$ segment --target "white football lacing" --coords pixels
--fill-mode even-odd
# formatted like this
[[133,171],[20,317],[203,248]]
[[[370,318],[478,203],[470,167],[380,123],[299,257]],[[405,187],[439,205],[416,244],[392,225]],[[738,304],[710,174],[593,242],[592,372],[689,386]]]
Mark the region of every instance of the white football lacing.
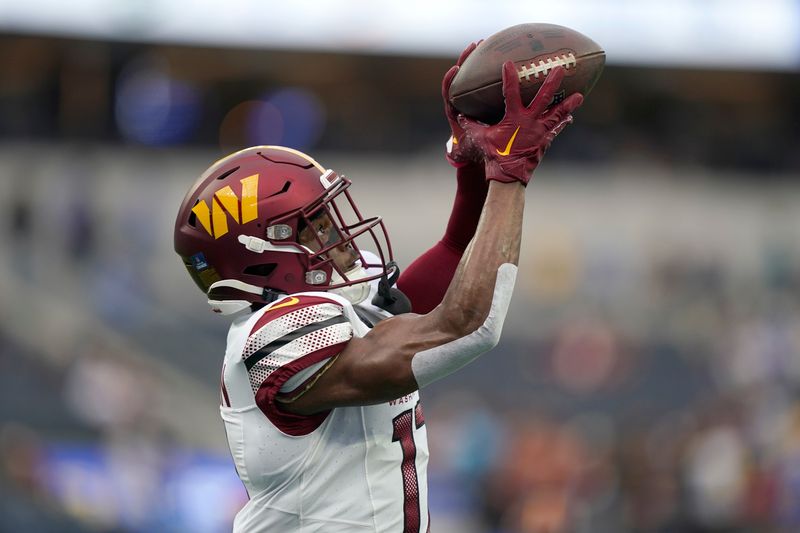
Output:
[[530,80],[531,75],[537,79],[542,75],[546,76],[550,70],[561,65],[567,70],[577,65],[577,60],[574,53],[570,53],[557,56],[538,61],[538,64],[534,62],[530,62],[530,67],[523,65],[521,69],[517,71],[520,79]]

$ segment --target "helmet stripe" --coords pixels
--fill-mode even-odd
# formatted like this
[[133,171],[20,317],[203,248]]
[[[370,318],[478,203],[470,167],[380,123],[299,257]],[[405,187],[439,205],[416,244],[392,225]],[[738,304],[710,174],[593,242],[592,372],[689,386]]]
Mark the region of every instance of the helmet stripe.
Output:
[[258,186],[259,174],[255,174],[240,180],[242,185],[241,211],[241,223],[244,224],[256,219],[258,216]]

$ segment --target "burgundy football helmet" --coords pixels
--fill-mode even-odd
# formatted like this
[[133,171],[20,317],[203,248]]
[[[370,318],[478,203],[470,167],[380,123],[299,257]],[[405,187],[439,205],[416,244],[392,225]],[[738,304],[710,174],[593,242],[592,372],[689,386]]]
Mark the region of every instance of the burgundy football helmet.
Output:
[[[219,160],[206,170],[184,198],[177,217],[174,234],[174,246],[195,283],[206,294],[214,312],[229,314],[257,304],[268,303],[285,294],[347,288],[389,275],[394,266],[389,239],[381,217],[362,218],[348,190],[351,184],[348,179],[324,168],[307,155],[292,149],[276,146],[256,146],[237,152]],[[305,226],[312,226],[319,215],[327,215],[333,223],[333,235],[324,242],[317,236],[317,252],[299,243],[298,234]],[[347,273],[329,257],[328,251],[341,246],[352,247],[359,259]],[[366,248],[374,247],[373,254],[364,254],[356,244],[356,239]]]

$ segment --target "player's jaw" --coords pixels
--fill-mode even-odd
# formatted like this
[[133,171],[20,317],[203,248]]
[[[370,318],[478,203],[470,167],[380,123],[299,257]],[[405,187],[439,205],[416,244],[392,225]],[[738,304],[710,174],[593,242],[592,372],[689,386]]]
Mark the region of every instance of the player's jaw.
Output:
[[335,247],[328,252],[328,255],[339,269],[344,273],[350,272],[351,271],[358,266],[359,253],[348,243]]

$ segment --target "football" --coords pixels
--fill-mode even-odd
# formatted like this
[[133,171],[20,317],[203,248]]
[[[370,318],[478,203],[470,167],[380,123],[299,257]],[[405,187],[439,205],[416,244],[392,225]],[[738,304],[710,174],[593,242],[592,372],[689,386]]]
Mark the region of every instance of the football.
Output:
[[563,66],[566,72],[560,88],[554,98],[554,103],[577,91],[587,96],[601,74],[605,63],[605,52],[599,45],[585,35],[564,26],[541,23],[530,23],[512,26],[491,36],[481,43],[465,60],[452,82],[449,91],[449,97],[455,109],[469,117],[490,125],[499,122],[504,114],[504,101],[502,91],[502,64],[507,61],[512,61],[516,67],[521,84],[521,96],[526,105],[530,103],[550,70],[557,66]]

